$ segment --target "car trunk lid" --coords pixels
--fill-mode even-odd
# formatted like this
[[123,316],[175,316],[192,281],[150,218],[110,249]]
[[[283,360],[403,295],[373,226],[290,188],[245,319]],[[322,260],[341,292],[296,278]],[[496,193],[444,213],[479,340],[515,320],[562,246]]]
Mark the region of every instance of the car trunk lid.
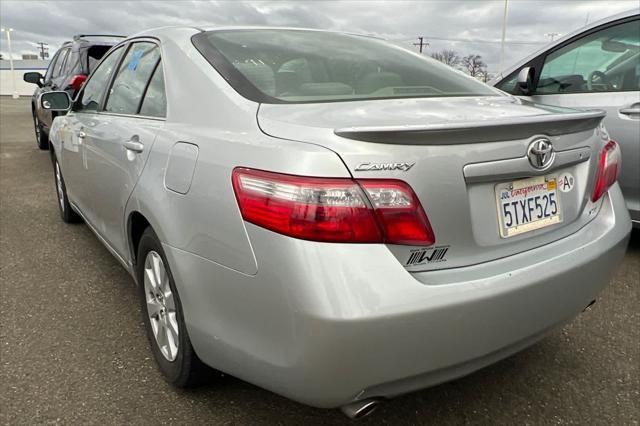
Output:
[[[310,104],[262,104],[257,115],[261,130],[272,136],[318,144],[338,153],[354,178],[399,179],[408,183],[418,196],[435,232],[436,244],[429,247],[388,245],[389,249],[409,271],[420,271],[464,266],[485,262],[541,246],[575,232],[595,216],[598,204],[590,201],[596,159],[606,136],[599,125],[604,113],[597,111],[580,111],[532,104],[510,97],[491,97],[423,99],[401,99]],[[507,194],[532,192],[541,185],[545,188],[539,193],[556,192],[558,213],[543,228],[527,231],[525,224],[514,235],[504,235],[508,217],[502,212],[501,198]],[[546,140],[553,146],[555,158],[552,165],[544,170],[535,169],[527,155],[532,143],[540,139]],[[558,187],[561,179],[565,181],[567,191]]]

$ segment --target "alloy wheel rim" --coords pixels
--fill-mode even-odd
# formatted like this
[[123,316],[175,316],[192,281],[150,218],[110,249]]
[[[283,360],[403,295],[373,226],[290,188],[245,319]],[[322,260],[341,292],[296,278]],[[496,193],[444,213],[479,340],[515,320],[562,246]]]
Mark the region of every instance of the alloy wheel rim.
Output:
[[64,195],[63,190],[62,179],[59,165],[57,161],[55,163],[55,170],[56,186],[60,208],[64,211]]
[[165,358],[169,361],[174,361],[178,353],[179,339],[179,333],[176,308],[173,294],[169,282],[169,278],[161,257],[158,253],[152,250],[147,254],[144,265],[144,283],[145,297],[147,313],[155,340],[160,351]]

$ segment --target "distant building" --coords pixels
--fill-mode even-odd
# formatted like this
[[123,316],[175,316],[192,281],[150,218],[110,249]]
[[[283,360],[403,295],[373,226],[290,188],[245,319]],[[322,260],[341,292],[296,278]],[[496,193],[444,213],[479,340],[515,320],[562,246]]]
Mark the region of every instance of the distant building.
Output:
[[37,54],[22,54],[22,60],[37,60],[39,59]]
[[[30,71],[37,71],[44,75],[49,64],[48,60],[41,60],[36,58],[36,60],[31,60],[17,59],[13,60],[14,74],[14,79],[17,91],[19,95],[32,95],[36,87],[36,86],[23,81],[23,73]],[[10,60],[3,58],[0,62],[0,95],[11,95],[13,91],[13,85],[10,68]]]

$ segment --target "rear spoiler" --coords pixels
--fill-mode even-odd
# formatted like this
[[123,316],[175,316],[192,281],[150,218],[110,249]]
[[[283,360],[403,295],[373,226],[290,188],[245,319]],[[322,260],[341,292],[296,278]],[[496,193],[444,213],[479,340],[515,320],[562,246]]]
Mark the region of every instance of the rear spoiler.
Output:
[[120,35],[99,34],[79,34],[73,36],[73,40],[76,41],[83,39],[90,38],[98,37],[105,38],[126,38],[126,36]]
[[553,136],[580,132],[595,129],[606,114],[604,110],[589,110],[589,111],[570,113],[554,113],[539,115],[470,122],[459,121],[454,123],[431,124],[404,126],[374,126],[341,128],[334,130],[335,134],[345,138],[377,143],[412,145],[442,145],[474,143],[523,139],[538,134]]

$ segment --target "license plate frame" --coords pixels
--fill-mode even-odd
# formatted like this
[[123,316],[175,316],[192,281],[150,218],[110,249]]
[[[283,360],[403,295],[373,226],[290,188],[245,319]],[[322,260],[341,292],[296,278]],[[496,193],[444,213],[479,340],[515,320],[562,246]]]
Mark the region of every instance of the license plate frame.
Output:
[[[563,214],[560,193],[557,186],[557,177],[552,175],[521,179],[495,185],[495,195],[500,237],[504,239],[513,237],[557,224],[563,222]],[[510,221],[506,220],[508,215],[512,215]],[[553,204],[557,205],[553,214]],[[505,209],[504,204],[509,204]],[[535,201],[538,196],[538,203]],[[540,212],[542,217],[538,217]]]

